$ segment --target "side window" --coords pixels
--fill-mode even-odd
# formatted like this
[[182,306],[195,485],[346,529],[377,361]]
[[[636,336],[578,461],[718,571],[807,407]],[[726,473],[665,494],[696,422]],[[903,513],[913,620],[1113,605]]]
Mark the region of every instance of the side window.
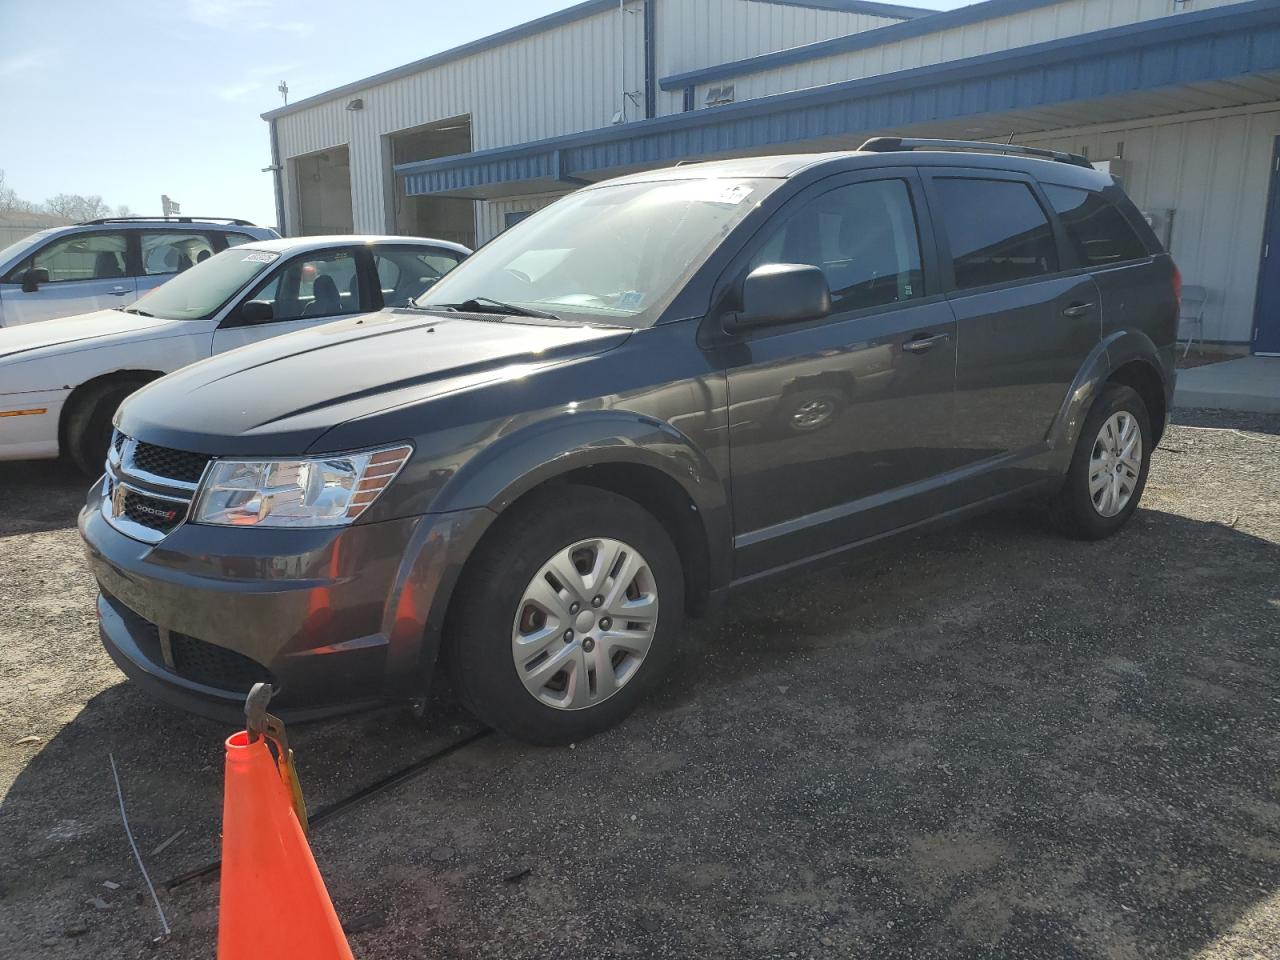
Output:
[[422,294],[461,261],[461,255],[452,251],[438,248],[375,248],[374,253],[374,262],[385,306],[402,306]]
[[1058,256],[1053,232],[1047,217],[1029,186],[1021,182],[962,178],[938,178],[935,182],[941,205],[938,218],[943,224],[950,245],[956,286],[961,289],[1015,281],[1052,273],[1058,270]]
[[1062,222],[1083,264],[1092,267],[1104,266],[1125,261],[1145,258],[1149,254],[1138,235],[1118,208],[1100,194],[1091,191],[1050,184],[1042,184],[1045,193]]
[[50,282],[65,282],[83,280],[119,278],[126,276],[126,237],[120,233],[87,233],[73,235],[53,242],[34,254],[23,268],[44,268],[48,270]]
[[837,188],[808,201],[788,217],[751,260],[750,269],[769,263],[798,263],[819,266],[827,277],[835,310],[845,311],[897,302],[923,296],[922,268],[916,221],[906,181],[891,179],[852,184]]
[[251,242],[254,238],[246,234],[234,232],[225,232],[221,234],[227,248],[235,247],[246,243]]
[[361,300],[355,259],[350,250],[332,250],[296,258],[288,262],[245,300],[264,300],[273,306],[272,321],[339,316],[356,313],[369,309]]
[[142,269],[142,275],[150,276],[180,273],[213,255],[213,247],[209,237],[203,234],[165,231],[142,231],[140,237]]

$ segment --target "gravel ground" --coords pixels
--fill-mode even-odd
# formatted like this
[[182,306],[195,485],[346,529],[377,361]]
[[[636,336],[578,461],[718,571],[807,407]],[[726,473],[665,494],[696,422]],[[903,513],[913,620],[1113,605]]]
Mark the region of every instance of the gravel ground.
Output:
[[[538,750],[492,735],[316,832],[313,845],[357,957],[814,957],[1241,958],[1280,954],[1280,419],[1184,411],[1158,451],[1141,512],[1123,534],[1101,545],[1059,540],[1028,510],[1004,513],[885,547],[868,559],[762,589],[691,633],[665,692],[619,729],[570,749]],[[118,674],[97,644],[88,578],[72,521],[85,483],[57,465],[0,466],[0,956],[189,958],[214,955],[217,883],[193,882],[161,896],[174,933],[163,943],[119,822],[107,753],[118,761],[135,830],[154,877],[167,878],[217,855],[223,729],[154,706]],[[440,699],[422,723],[392,709],[293,730],[303,784],[314,809],[466,733],[472,721]]]

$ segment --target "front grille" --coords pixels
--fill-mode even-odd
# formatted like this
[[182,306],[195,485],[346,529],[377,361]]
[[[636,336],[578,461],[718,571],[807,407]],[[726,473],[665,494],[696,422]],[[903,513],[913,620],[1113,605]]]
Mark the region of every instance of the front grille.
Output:
[[179,633],[171,632],[170,640],[174,672],[191,681],[219,689],[247,693],[256,682],[274,683],[274,677],[267,668],[250,658],[234,651]]
[[207,455],[158,446],[131,438],[117,430],[113,433],[111,449],[108,454],[102,511],[107,520],[127,535],[145,542],[157,542],[181,524],[185,518],[198,483],[211,458]]
[[139,441],[135,445],[129,465],[135,468],[156,476],[191,483],[199,481],[207,464],[211,458],[207,455],[178,450],[154,445]]
[[122,501],[116,515],[141,526],[166,534],[174,529],[182,520],[186,513],[186,504],[169,500],[152,497],[126,487],[122,495]]

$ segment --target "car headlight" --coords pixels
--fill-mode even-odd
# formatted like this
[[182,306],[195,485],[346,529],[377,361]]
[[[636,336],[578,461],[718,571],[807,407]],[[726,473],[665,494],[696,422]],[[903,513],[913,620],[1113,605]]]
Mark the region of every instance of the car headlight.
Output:
[[409,445],[361,452],[301,459],[250,461],[214,460],[202,483],[193,515],[193,522],[232,526],[311,527],[341,526],[352,522],[371,505],[395,477],[413,451]]

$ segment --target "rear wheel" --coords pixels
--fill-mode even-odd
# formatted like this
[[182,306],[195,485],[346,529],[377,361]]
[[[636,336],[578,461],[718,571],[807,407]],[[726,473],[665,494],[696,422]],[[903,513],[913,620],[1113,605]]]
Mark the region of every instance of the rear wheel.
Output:
[[67,454],[79,469],[88,476],[95,477],[102,473],[113,430],[112,423],[116,410],[125,398],[149,381],[132,378],[109,381],[87,391],[75,400],[75,405],[68,415],[65,437]]
[[571,485],[533,496],[483,542],[468,566],[448,621],[449,662],[454,682],[470,709],[486,723],[516,738],[539,744],[561,744],[579,740],[619,723],[655,685],[674,654],[683,624],[683,575],[678,554],[661,524],[632,500],[595,488]]
[[1139,394],[1128,386],[1109,384],[1104,387],[1084,423],[1065,482],[1053,504],[1053,513],[1063,532],[1080,539],[1100,539],[1111,535],[1125,525],[1136,510],[1147,480],[1152,444],[1148,411]]

